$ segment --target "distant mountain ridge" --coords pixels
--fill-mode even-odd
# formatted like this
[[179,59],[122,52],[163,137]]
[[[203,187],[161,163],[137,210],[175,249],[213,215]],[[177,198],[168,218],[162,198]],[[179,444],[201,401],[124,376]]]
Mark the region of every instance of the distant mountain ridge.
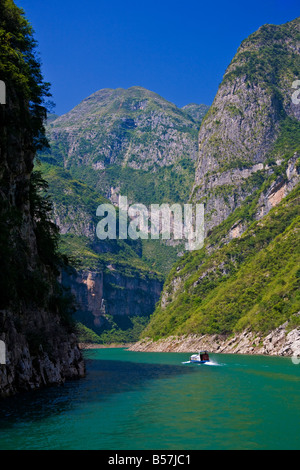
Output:
[[[158,95],[141,87],[132,87],[128,89],[105,89],[97,91],[85,99],[69,112],[59,117],[48,126],[48,134],[53,147],[52,153],[58,154],[55,150],[55,142],[58,138],[62,139],[63,135],[67,136],[64,149],[60,151],[58,160],[63,159],[64,165],[68,167],[75,163],[86,165],[90,163],[96,168],[102,168],[114,163],[131,166],[133,168],[148,169],[154,165],[164,166],[187,155],[192,159],[197,159],[197,147],[195,147],[194,137],[198,130],[199,123],[186,113]],[[83,154],[86,149],[89,153]]]
[[190,104],[183,106],[181,109],[187,113],[195,120],[200,122],[201,123],[204,117],[208,111],[210,106],[203,104],[190,103]]
[[117,195],[121,192],[129,197],[132,201],[143,203],[181,202],[186,200],[193,178],[194,168],[198,152],[198,135],[201,119],[208,107],[195,105],[198,113],[196,118],[189,106],[181,109],[158,95],[141,87],[132,87],[128,89],[101,89],[85,99],[69,112],[49,122],[47,126],[47,134],[51,147],[49,157],[43,156],[43,161],[47,158],[50,163],[67,168],[77,175],[85,173],[85,181],[88,181],[106,197],[116,202]]
[[83,377],[85,373],[85,363],[75,335],[70,312],[71,306],[57,279],[59,269],[66,264],[57,249],[58,230],[51,221],[51,213],[49,201],[42,196],[45,184],[38,173],[33,173],[33,164],[36,153],[45,143],[44,129],[45,107],[45,97],[49,96],[49,88],[42,76],[31,26],[24,16],[23,10],[19,9],[12,0],[0,1],[0,78],[6,89],[6,102],[0,104],[0,257],[1,261],[0,280],[0,338],[5,347],[5,361],[1,356],[0,375],[0,398],[26,391],[30,391],[51,385],[63,384],[67,380]]

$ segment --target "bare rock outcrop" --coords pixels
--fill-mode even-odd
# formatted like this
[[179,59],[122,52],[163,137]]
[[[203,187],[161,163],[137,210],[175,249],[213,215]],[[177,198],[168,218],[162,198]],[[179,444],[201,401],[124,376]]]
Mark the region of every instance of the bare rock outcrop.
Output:
[[184,352],[191,353],[200,350],[208,350],[214,353],[239,354],[250,354],[273,355],[293,357],[300,358],[300,328],[296,328],[290,329],[290,323],[286,322],[265,336],[255,333],[248,329],[243,332],[227,337],[223,335],[194,335],[172,336],[155,341],[148,338],[143,339],[128,348],[133,351],[154,352]]

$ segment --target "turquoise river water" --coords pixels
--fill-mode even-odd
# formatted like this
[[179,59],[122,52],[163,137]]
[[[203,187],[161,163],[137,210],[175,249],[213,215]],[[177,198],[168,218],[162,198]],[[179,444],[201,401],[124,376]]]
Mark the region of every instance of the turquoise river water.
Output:
[[142,353],[117,348],[88,350],[84,352],[87,362],[87,373],[84,379],[7,399],[0,403],[0,450],[38,449],[43,450],[59,449],[68,450],[187,450],[288,449],[300,449],[300,401],[299,397],[300,365],[292,362],[291,358],[212,354],[211,363],[202,365],[184,364],[189,358],[189,354],[177,353]]

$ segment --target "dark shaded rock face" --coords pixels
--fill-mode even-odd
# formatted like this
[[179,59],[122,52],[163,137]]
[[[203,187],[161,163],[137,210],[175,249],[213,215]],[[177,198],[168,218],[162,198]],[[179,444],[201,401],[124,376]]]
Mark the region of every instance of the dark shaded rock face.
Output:
[[116,316],[150,316],[153,312],[158,301],[164,283],[156,278],[142,277],[141,273],[137,273],[136,276],[131,275],[127,275],[116,270],[113,266],[109,266],[105,271],[81,271],[63,272],[61,278],[62,283],[72,293],[76,300],[77,312],[76,316],[86,325],[95,328],[102,326],[105,314]]
[[[6,347],[6,364],[0,365],[0,396],[3,397],[46,386],[64,383],[67,380],[83,377],[85,373],[85,367],[75,334],[66,331],[59,323],[59,319],[45,311],[28,309],[19,315],[13,310],[1,311],[1,337]],[[23,315],[28,316],[27,320],[23,319]]]
[[[1,108],[0,171],[1,229],[4,227],[5,240],[1,240],[1,262],[4,272],[1,281],[0,340],[4,342],[6,353],[6,364],[0,364],[0,397],[11,395],[21,391],[33,389],[47,385],[61,383],[68,379],[82,377],[84,373],[84,363],[75,336],[62,321],[55,308],[50,308],[50,298],[55,295],[55,276],[52,271],[40,258],[35,230],[36,226],[30,207],[30,179],[34,154],[30,149],[30,143],[23,129],[14,130],[14,134],[8,131],[6,125],[12,113],[9,92],[6,109]],[[37,277],[39,281],[36,285],[34,281]],[[43,284],[45,291],[40,290]]]
[[[6,102],[0,105],[0,305],[0,339],[5,351],[5,358],[0,357],[0,397],[4,397],[20,392],[63,382],[67,379],[78,378],[84,376],[84,362],[75,337],[59,306],[62,299],[58,291],[58,284],[55,263],[56,252],[54,238],[50,237],[51,225],[47,222],[42,226],[41,221],[45,214],[46,206],[42,203],[37,206],[38,195],[33,191],[32,178],[33,162],[38,145],[43,139],[43,131],[42,124],[45,111],[42,105],[43,85],[39,70],[39,63],[35,61],[30,28],[13,2],[0,2],[0,29],[5,38],[0,45],[0,77],[6,86]],[[37,210],[44,211],[43,214],[37,215]]]

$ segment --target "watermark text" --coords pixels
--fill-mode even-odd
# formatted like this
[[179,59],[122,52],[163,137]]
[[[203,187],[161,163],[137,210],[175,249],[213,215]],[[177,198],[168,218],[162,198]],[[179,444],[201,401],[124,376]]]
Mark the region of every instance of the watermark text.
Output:
[[292,100],[293,104],[298,105],[300,102],[300,80],[295,80],[292,84],[292,88],[296,90],[296,91],[293,92],[292,96]]
[[6,346],[4,341],[0,340],[0,363],[1,365],[5,365],[6,363]]
[[136,204],[128,205],[127,197],[120,195],[118,215],[115,206],[111,204],[102,204],[97,207],[96,215],[103,218],[98,223],[96,229],[97,237],[102,240],[107,239],[125,239],[130,238],[134,240],[141,239],[158,239],[169,240],[173,237],[174,240],[185,240],[185,248],[188,250],[198,250],[202,248],[204,243],[204,204],[196,204],[195,207],[191,204],[184,204],[183,207],[179,204],[151,204],[149,208],[142,204]]
[[6,86],[4,82],[5,81],[0,80],[0,103],[1,105],[5,105],[6,103]]

